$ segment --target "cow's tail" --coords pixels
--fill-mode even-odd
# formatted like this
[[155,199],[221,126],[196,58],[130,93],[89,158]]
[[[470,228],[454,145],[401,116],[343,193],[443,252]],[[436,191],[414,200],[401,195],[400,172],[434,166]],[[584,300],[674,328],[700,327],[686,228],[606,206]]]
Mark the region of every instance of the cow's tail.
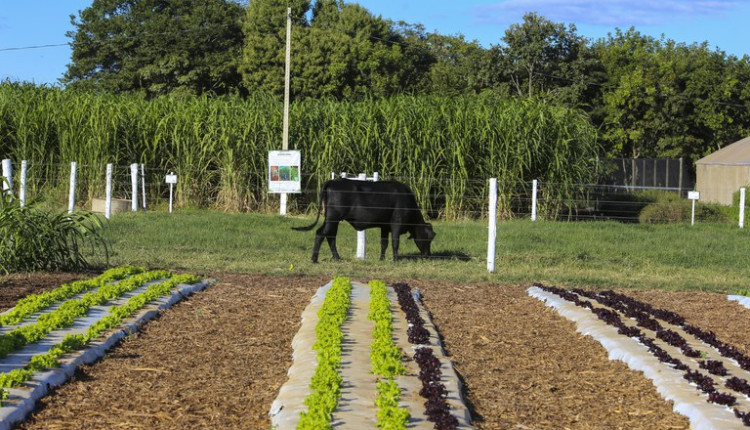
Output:
[[293,230],[300,231],[308,231],[313,229],[317,224],[319,220],[322,208],[322,203],[326,200],[327,186],[326,182],[321,189],[316,219],[311,225],[302,227],[292,227]]

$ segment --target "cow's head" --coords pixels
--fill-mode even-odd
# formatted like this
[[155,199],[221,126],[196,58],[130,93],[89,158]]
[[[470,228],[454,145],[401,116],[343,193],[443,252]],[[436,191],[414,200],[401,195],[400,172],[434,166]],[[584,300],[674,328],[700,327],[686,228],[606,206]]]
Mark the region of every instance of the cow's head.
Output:
[[430,247],[431,249],[431,243],[435,236],[435,233],[432,228],[432,224],[427,223],[416,226],[413,231],[413,234],[410,238],[414,239],[415,243],[420,251],[423,258],[424,257],[429,257],[431,254]]

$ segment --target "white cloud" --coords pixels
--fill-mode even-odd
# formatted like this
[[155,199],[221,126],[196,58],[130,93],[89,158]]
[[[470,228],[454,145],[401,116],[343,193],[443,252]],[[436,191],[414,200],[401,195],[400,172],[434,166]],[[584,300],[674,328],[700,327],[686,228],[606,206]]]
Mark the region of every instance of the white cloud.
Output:
[[527,12],[535,12],[555,22],[616,27],[625,27],[647,25],[657,25],[680,18],[688,18],[696,16],[719,15],[730,11],[741,4],[742,0],[509,0],[501,2],[477,7],[474,10],[476,20],[481,23],[506,24],[521,22],[523,14]]

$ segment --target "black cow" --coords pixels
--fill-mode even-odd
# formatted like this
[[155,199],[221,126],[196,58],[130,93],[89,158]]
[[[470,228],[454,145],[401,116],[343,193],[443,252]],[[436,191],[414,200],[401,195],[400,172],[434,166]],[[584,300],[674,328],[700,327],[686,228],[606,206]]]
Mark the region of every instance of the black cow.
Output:
[[358,231],[376,227],[381,229],[381,248],[380,259],[384,260],[390,232],[392,238],[393,258],[397,262],[400,235],[410,233],[409,239],[414,239],[423,257],[430,257],[430,245],[435,235],[431,224],[425,222],[413,192],[407,185],[394,181],[373,182],[343,179],[336,179],[325,182],[321,190],[317,217],[312,225],[304,227],[292,227],[296,231],[309,231],[318,223],[322,205],[325,204],[325,219],[323,225],[317,230],[312,257],[312,262],[317,263],[320,247],[324,238],[328,241],[334,260],[340,260],[336,247],[336,238],[339,222],[347,221]]

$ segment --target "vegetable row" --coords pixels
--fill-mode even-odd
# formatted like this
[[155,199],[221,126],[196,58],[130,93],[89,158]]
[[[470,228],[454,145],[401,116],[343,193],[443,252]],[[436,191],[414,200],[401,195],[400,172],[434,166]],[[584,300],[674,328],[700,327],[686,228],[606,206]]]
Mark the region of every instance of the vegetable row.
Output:
[[[16,329],[0,337],[2,343],[4,356],[25,345],[40,340],[51,331],[72,325],[76,318],[86,315],[91,306],[104,304],[144,285],[155,280],[170,278],[148,286],[146,290],[130,298],[125,304],[111,307],[109,314],[89,327],[86,334],[68,335],[59,343],[45,353],[33,356],[25,367],[0,374],[0,398],[6,399],[8,395],[7,388],[20,386],[38,372],[47,370],[59,366],[59,359],[62,355],[83,348],[107,330],[118,326],[127,318],[134,314],[148,303],[158,298],[169,294],[178,284],[193,284],[201,279],[195,275],[173,275],[167,271],[154,271],[142,273],[138,269],[125,268],[95,279],[101,282],[98,290],[85,294],[82,298],[65,301],[58,309],[40,316],[35,323]],[[115,284],[103,283],[121,278],[127,272],[136,274]]]
[[[680,350],[683,355],[696,361],[699,368],[718,376],[729,376],[729,372],[721,360],[709,360],[709,352],[696,350],[690,346],[688,341],[676,331],[664,327],[663,322],[680,328],[686,333],[711,346],[722,356],[733,360],[745,371],[750,370],[750,359],[735,347],[719,340],[713,332],[703,330],[687,323],[683,317],[671,311],[660,309],[613,291],[595,292],[577,289],[567,290],[555,287],[537,286],[539,288],[573,303],[577,306],[588,309],[604,322],[618,329],[618,333],[636,339],[661,362],[665,363],[683,372],[683,378],[695,385],[697,389],[706,394],[708,402],[731,407],[736,405],[738,396],[718,390],[715,379],[699,370],[693,370],[681,360],[672,356],[665,350],[656,344],[655,339],[647,335],[644,330],[654,332],[656,338]],[[750,395],[750,384],[744,379],[733,376],[724,381],[724,387],[747,396]],[[735,416],[741,420],[745,426],[750,426],[750,413],[733,408]],[[636,326],[629,325],[622,321],[621,315],[634,320]],[[606,307],[601,307],[581,298],[586,298]]]

